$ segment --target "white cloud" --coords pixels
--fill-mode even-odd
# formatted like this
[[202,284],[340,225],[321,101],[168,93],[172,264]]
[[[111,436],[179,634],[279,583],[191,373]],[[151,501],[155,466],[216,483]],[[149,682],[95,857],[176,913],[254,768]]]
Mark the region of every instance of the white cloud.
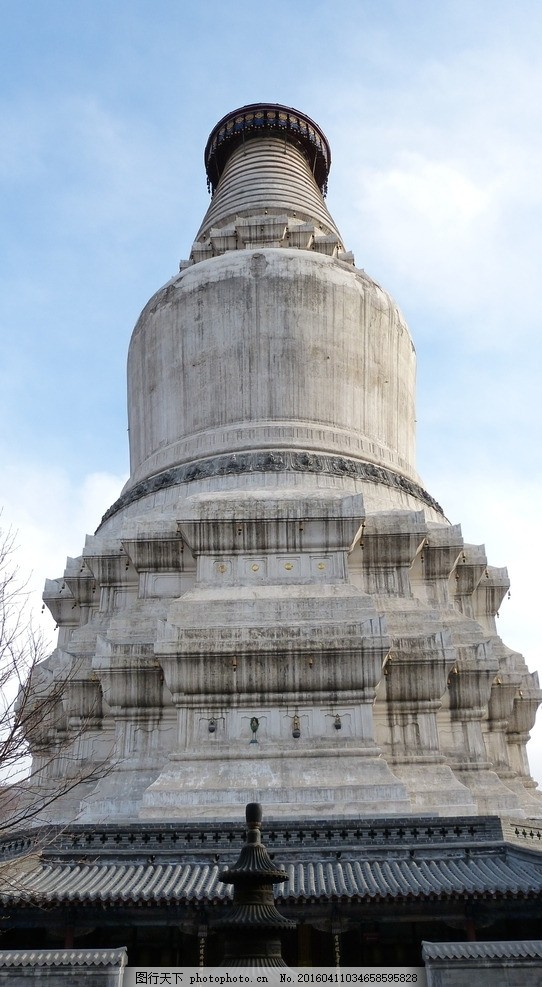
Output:
[[339,203],[336,216],[359,263],[388,288],[404,307],[455,319],[454,333],[475,348],[511,347],[511,336],[532,340],[538,337],[539,259],[542,252],[542,104],[532,96],[542,90],[541,64],[519,55],[512,44],[502,43],[498,50],[487,40],[460,50],[438,51],[419,60],[401,89],[393,75],[380,92],[369,88],[365,78],[348,98],[347,110],[352,126],[338,126],[333,158],[342,172],[341,189],[335,188],[336,172],[331,174],[331,200]]
[[389,208],[395,212],[397,208],[405,213],[404,220],[410,222],[415,215],[422,220],[427,230],[437,238],[449,230],[454,238],[459,236],[463,239],[483,212],[489,209],[492,199],[492,190],[487,185],[477,184],[466,174],[450,162],[444,162],[427,159],[418,154],[404,153],[402,162],[386,172],[372,173],[365,184],[370,185],[372,197],[376,198],[376,208],[384,202],[389,202]]
[[1,523],[3,528],[11,527],[16,534],[16,546],[15,559],[22,577],[28,578],[29,602],[34,616],[50,638],[54,625],[48,613],[41,613],[41,595],[45,579],[63,576],[67,555],[78,557],[82,552],[86,533],[93,533],[105,511],[116,499],[126,478],[105,473],[91,473],[74,482],[62,468],[40,469],[27,462],[4,463],[0,501],[3,508]]

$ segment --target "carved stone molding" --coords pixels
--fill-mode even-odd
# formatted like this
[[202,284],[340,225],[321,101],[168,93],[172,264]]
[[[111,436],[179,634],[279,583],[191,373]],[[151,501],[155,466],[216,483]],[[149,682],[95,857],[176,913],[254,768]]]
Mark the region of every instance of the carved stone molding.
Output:
[[270,450],[223,455],[181,465],[164,471],[142,481],[125,492],[104,514],[101,525],[118,512],[141,498],[165,488],[210,477],[251,473],[286,472],[324,473],[328,475],[347,477],[357,480],[379,483],[399,489],[421,501],[444,516],[443,510],[433,497],[420,486],[404,476],[377,465],[362,461],[348,459],[344,457],[316,454],[300,451]]

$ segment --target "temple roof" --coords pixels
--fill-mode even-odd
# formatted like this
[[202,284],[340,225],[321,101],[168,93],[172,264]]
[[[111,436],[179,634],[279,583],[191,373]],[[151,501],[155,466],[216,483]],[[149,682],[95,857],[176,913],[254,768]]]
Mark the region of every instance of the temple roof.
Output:
[[[276,892],[276,902],[288,905],[332,901],[379,902],[538,897],[542,891],[542,856],[539,830],[502,825],[497,818],[419,820],[413,817],[408,820],[383,820],[345,825],[334,823],[285,824],[267,829],[266,844],[276,851],[277,865],[284,863],[287,885]],[[6,904],[52,906],[87,903],[101,906],[227,903],[232,891],[219,880],[219,873],[236,859],[244,831],[221,824],[204,823],[193,827],[183,824],[87,827],[71,827],[41,846],[29,834],[4,845],[5,857],[0,872],[0,899]]]
[[0,950],[0,967],[117,967],[125,967],[127,959],[127,952],[125,947],[110,949],[28,949]]
[[423,942],[423,960],[465,960],[469,961],[494,959],[499,960],[514,960],[525,959],[538,960],[542,959],[542,941],[534,940],[513,941],[471,942],[461,942],[439,943]]
[[[510,851],[482,851],[475,853],[445,853],[413,859],[407,856],[378,856],[362,860],[324,860],[287,865],[288,889],[277,893],[276,900],[286,903],[345,899],[364,900],[484,897],[530,897],[542,893],[542,861],[525,861]],[[232,892],[218,879],[219,867],[199,861],[174,863],[156,860],[148,863],[127,861],[87,862],[81,860],[69,862],[40,859],[33,868],[26,871],[17,882],[16,890],[4,889],[0,896],[5,903],[34,904],[57,904],[90,903],[106,905],[188,902],[204,901],[217,903],[229,900]]]

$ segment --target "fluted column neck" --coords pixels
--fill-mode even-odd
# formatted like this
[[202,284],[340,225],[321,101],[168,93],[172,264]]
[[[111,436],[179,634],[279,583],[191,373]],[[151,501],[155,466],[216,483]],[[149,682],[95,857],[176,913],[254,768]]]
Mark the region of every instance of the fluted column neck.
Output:
[[192,246],[189,259],[181,262],[181,269],[231,251],[280,247],[314,251],[353,264],[353,255],[345,251],[342,238],[324,200],[331,160],[331,152],[325,135],[310,118],[296,110],[275,104],[250,104],[223,117],[210,134],[205,150],[205,163],[209,187],[213,191],[212,200]]
[[[295,234],[310,225],[312,236],[332,235],[339,243],[339,249],[343,251],[342,239],[335,223],[329,212],[305,155],[295,146],[277,136],[271,135],[253,139],[237,147],[226,162],[211,202],[196,238],[196,242],[205,243],[215,230],[238,227],[238,220],[263,219],[263,225],[271,228],[274,217],[290,231],[290,238],[295,239]],[[246,224],[248,239],[252,240],[250,224]],[[237,229],[237,236],[243,237],[243,232]],[[277,240],[276,234],[269,239]]]

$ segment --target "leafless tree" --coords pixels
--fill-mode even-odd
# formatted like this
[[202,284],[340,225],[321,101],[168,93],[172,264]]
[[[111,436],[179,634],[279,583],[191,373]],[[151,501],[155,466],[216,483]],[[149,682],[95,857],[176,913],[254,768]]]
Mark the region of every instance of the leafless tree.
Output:
[[43,633],[35,628],[30,613],[27,585],[16,563],[16,539],[13,530],[0,528],[0,839],[10,832],[51,820],[52,805],[82,785],[87,787],[104,773],[98,764],[77,757],[77,732],[83,733],[87,725],[81,719],[75,729],[67,729],[66,698],[76,673],[73,661],[63,663],[57,654],[53,659]]

